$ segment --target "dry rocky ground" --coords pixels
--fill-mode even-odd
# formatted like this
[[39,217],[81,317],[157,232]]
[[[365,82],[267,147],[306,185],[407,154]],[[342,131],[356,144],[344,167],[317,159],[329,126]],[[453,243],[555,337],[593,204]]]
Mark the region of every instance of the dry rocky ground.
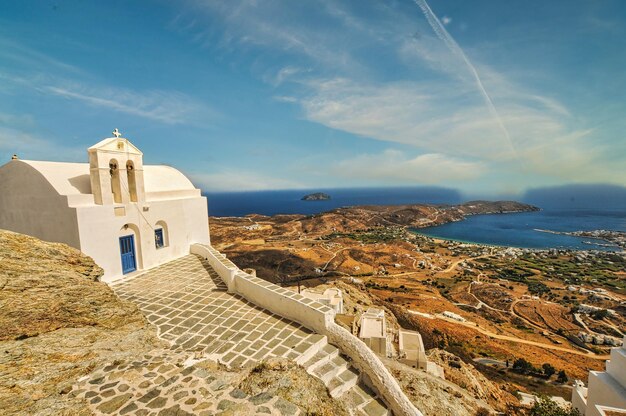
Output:
[[69,414],[90,414],[84,402],[66,396],[77,379],[109,361],[137,356],[161,345],[153,331],[133,304],[119,300],[105,284],[97,281],[102,271],[93,261],[76,250],[61,244],[45,243],[27,236],[0,230],[0,407],[9,414],[40,415]]
[[[446,381],[425,372],[417,370],[391,359],[385,359],[385,363],[400,382],[404,390],[415,404],[426,415],[474,415],[480,408],[506,411],[518,402],[514,396],[501,389],[499,385],[490,381],[471,365],[467,364],[455,355],[440,349],[431,349],[428,359],[442,366],[446,377]],[[330,287],[340,288],[344,297],[344,313],[358,317],[370,307],[384,309],[389,339],[396,339],[400,325],[396,316],[395,308],[369,292],[363,284],[350,284],[340,281],[333,281],[316,287],[321,290]],[[352,328],[354,334],[358,334],[358,318]]]

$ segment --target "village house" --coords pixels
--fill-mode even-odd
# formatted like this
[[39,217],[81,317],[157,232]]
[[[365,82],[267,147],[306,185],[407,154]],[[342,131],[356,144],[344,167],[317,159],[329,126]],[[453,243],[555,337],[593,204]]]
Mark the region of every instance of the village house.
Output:
[[72,163],[19,160],[16,156],[8,163],[0,167],[0,228],[34,236],[47,241],[65,243],[80,250],[94,259],[106,272],[101,280],[109,282],[188,254],[192,243],[209,243],[208,212],[206,199],[180,171],[168,166],[143,165],[143,153],[115,130],[112,137],[103,140],[88,149],[88,163]]

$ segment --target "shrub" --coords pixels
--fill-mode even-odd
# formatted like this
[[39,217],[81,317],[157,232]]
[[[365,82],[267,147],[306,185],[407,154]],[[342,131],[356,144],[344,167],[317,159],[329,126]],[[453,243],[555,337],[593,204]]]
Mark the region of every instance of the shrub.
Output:
[[556,369],[550,364],[549,363],[545,363],[542,365],[542,369],[545,376],[549,378],[550,377],[554,374],[556,373]]
[[592,314],[593,319],[597,320],[601,320],[609,316],[608,310],[604,309],[599,309],[601,310],[594,311]]
[[526,374],[534,370],[534,368],[531,363],[526,360],[523,358],[518,358],[513,364],[513,369],[518,371],[524,374]]
[[549,398],[544,396],[539,398],[539,400],[535,403],[531,409],[530,414],[532,416],[580,416],[578,410],[571,407],[565,409],[560,407],[556,402]]

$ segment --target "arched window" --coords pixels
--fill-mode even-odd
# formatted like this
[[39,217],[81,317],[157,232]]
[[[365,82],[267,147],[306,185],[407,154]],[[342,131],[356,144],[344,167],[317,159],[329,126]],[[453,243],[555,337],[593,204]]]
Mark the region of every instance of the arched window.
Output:
[[158,249],[169,246],[169,234],[167,224],[161,220],[156,222],[155,231],[155,247]]
[[113,194],[114,202],[121,203],[122,201],[121,187],[119,173],[118,163],[116,159],[111,159],[109,163],[110,172],[111,178],[111,191]]
[[131,202],[137,202],[137,190],[135,173],[134,164],[132,161],[127,161],[126,166],[127,176],[129,189],[130,199]]

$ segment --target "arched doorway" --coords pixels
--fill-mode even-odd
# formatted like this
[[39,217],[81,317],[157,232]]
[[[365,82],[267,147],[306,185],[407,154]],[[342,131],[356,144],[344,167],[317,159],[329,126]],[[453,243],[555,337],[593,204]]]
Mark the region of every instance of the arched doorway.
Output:
[[131,273],[142,268],[141,245],[141,240],[139,230],[135,224],[130,223],[124,225],[119,232],[119,246],[122,269],[122,273],[125,274]]

